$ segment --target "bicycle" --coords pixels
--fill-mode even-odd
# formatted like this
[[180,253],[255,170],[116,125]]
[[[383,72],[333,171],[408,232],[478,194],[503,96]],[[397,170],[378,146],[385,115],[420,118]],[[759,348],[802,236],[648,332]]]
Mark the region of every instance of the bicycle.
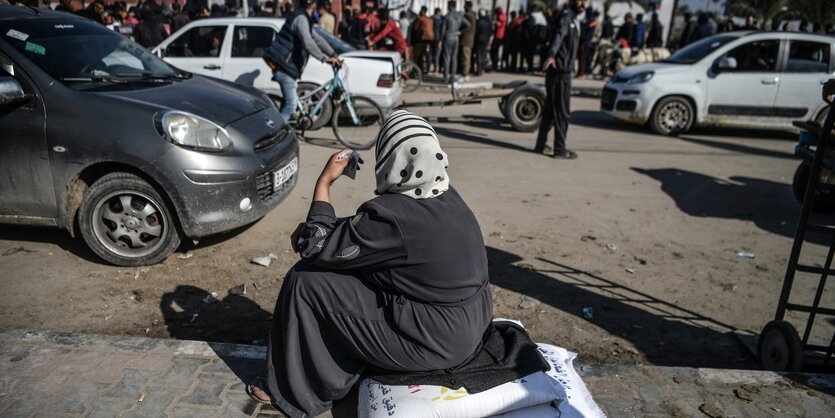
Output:
[[409,61],[403,61],[400,66],[400,81],[403,92],[412,92],[418,89],[422,83],[423,73],[419,66],[413,62]]
[[354,96],[348,92],[339,76],[339,67],[333,66],[334,77],[323,85],[306,92],[299,96],[297,102],[297,109],[289,123],[295,128],[298,135],[304,140],[304,132],[309,129],[315,129],[324,125],[329,107],[333,108],[330,119],[333,132],[339,142],[347,148],[366,150],[374,145],[376,137],[383,122],[385,114],[375,102],[365,96]]

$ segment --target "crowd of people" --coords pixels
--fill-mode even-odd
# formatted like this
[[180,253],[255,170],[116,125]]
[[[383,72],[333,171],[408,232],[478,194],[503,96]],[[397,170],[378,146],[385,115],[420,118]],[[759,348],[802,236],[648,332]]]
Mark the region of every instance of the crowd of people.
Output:
[[[387,8],[377,8],[375,1],[365,0],[359,8],[345,7],[337,20],[328,0],[318,2],[313,19],[321,28],[337,36],[355,48],[397,51],[420,66],[425,74],[436,73],[446,82],[457,76],[466,79],[471,75],[480,75],[487,71],[532,72],[541,69],[558,23],[559,10],[535,5],[508,13],[502,8],[475,10],[471,1],[465,2],[463,10],[458,10],[455,1],[449,2],[446,12],[437,7],[431,13],[423,6],[415,17],[403,11],[395,18]],[[832,24],[809,23],[805,20],[794,22],[776,20],[767,27],[749,15],[741,25],[732,14],[721,20],[713,13],[684,14],[684,29],[676,32],[671,41],[664,43],[665,28],[653,11],[647,20],[644,14],[624,14],[620,27],[615,27],[612,18],[588,8],[577,23],[580,36],[575,66],[577,77],[606,76],[615,68],[613,62],[624,55],[628,56],[644,48],[678,49],[698,40],[724,31],[765,29],[835,34]],[[153,47],[193,19],[242,15],[238,0],[226,0],[225,4],[210,4],[205,0],[163,0],[142,0],[132,7],[123,1],[108,2],[97,0],[85,4],[84,0],[61,0],[55,9],[85,16],[132,38],[144,47]],[[273,0],[252,5],[249,15],[259,17],[286,17],[293,12],[294,2],[283,2],[279,8]]]

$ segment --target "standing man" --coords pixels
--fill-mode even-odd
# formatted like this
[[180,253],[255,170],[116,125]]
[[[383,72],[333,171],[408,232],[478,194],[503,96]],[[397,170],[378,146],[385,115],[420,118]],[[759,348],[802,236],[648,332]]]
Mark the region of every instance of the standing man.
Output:
[[469,28],[469,24],[464,18],[463,14],[456,10],[456,1],[452,0],[448,2],[448,12],[443,21],[441,33],[444,63],[444,83],[451,83],[457,71],[459,40],[462,30]]
[[482,76],[485,70],[487,59],[487,47],[490,41],[492,34],[492,24],[487,14],[487,10],[483,9],[479,11],[479,18],[476,24],[475,47],[477,70],[477,75]]
[[493,40],[491,45],[490,54],[492,71],[498,71],[500,68],[500,47],[504,41],[507,25],[507,17],[501,7],[496,7],[495,11],[494,34]]
[[683,48],[688,45],[691,41],[692,36],[695,30],[696,24],[692,18],[692,13],[686,12],[684,16],[685,26],[679,39],[678,45],[678,49]]
[[414,47],[414,59],[418,66],[425,75],[429,70],[429,51],[434,39],[434,31],[433,20],[426,15],[428,10],[426,6],[422,6],[418,16],[412,25],[412,32],[411,37]]
[[468,24],[462,31],[460,44],[461,46],[461,59],[463,75],[468,78],[472,68],[472,56],[475,39],[476,22],[476,18],[472,8],[472,1],[467,0],[464,7],[465,11],[464,18]]
[[316,59],[334,66],[339,66],[339,58],[325,40],[313,31],[313,25],[312,16],[317,6],[316,0],[299,0],[300,8],[295,9],[290,13],[275,40],[266,51],[263,58],[274,73],[273,78],[279,83],[284,101],[281,110],[281,116],[288,122],[296,106],[297,97],[296,93],[297,83],[306,65],[309,56],[313,55]]
[[577,16],[584,11],[586,0],[569,0],[569,5],[560,16],[543,69],[546,73],[546,99],[534,152],[543,153],[546,148],[547,137],[552,125],[555,129],[553,153],[553,158],[576,159],[578,154],[566,148],[566,140],[570,110],[570,99],[571,81],[574,64],[576,59],[580,34],[580,23]]
[[434,72],[440,73],[442,72],[441,61],[441,50],[443,17],[442,12],[440,8],[435,8],[432,18],[433,28],[433,38],[430,59],[430,64]]
[[330,0],[320,0],[318,7],[319,20],[318,24],[324,31],[330,34],[334,34],[336,25],[335,16],[330,12],[331,6]]
[[643,14],[640,13],[636,15],[636,22],[632,40],[630,42],[631,47],[636,49],[640,49],[644,47],[646,31],[646,24],[643,20]]

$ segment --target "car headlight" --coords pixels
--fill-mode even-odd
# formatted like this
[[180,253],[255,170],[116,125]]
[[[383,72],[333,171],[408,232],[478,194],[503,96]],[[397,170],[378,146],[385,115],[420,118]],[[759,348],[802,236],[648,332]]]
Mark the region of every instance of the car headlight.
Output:
[[639,84],[644,83],[650,80],[654,75],[654,71],[647,71],[636,74],[627,80],[627,84]]
[[165,111],[156,115],[155,122],[158,130],[163,137],[176,145],[201,151],[220,152],[232,147],[232,141],[227,131],[217,124],[199,116],[181,111]]

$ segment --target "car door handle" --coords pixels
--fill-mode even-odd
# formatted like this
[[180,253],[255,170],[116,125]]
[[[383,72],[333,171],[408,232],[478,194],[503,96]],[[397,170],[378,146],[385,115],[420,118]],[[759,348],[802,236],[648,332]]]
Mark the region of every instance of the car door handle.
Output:
[[778,83],[779,81],[779,77],[775,77],[771,79],[761,79],[761,83],[765,85],[773,85]]
[[204,69],[211,70],[216,70],[221,69],[221,67],[217,65],[211,64],[212,65],[207,65],[203,66]]

